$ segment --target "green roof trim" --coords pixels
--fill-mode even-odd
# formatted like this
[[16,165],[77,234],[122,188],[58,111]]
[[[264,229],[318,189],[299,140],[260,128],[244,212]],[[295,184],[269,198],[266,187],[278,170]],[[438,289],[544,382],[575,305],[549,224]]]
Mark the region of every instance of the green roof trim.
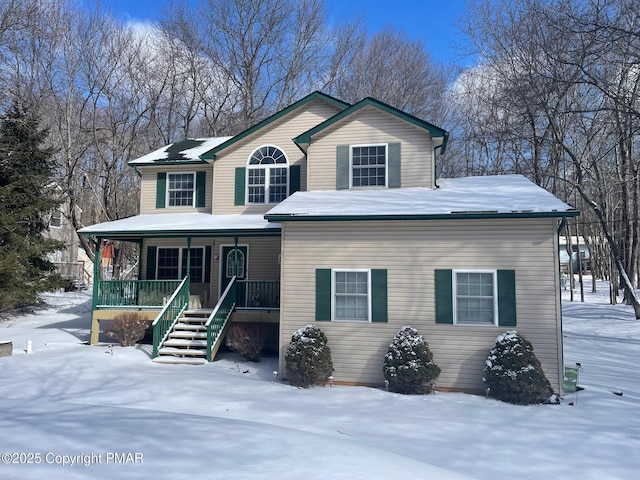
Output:
[[397,117],[425,130],[429,131],[432,138],[443,138],[441,153],[444,153],[449,136],[449,132],[432,124],[370,97],[368,97],[349,107],[316,126],[296,137],[293,140],[298,146],[307,145],[311,142],[311,138],[315,135],[339,121],[348,116],[367,106],[373,106],[381,110]]
[[479,219],[499,219],[522,218],[552,218],[575,217],[579,216],[580,212],[576,210],[569,211],[545,212],[473,212],[454,212],[447,214],[428,214],[406,215],[313,215],[266,214],[264,218],[269,221],[280,223],[288,221],[330,221],[334,222],[339,221],[388,221],[399,220],[403,221],[422,220],[456,220]]
[[200,158],[204,160],[215,160],[215,155],[219,152],[227,148],[255,132],[276,121],[288,114],[310,102],[319,99],[343,109],[350,107],[350,104],[347,103],[318,91],[316,91],[308,95],[251,127],[217,146],[211,150],[201,155]]

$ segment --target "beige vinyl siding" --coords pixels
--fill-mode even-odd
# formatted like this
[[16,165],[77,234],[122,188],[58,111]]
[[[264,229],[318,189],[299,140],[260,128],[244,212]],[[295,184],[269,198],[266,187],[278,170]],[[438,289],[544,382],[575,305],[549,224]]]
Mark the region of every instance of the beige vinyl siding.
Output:
[[[280,267],[279,263],[280,237],[238,237],[238,246],[248,245],[248,257],[247,272],[249,280],[263,280],[276,281],[280,280]],[[192,284],[192,293],[205,294],[206,302],[210,308],[214,306],[219,296],[221,246],[234,246],[235,238],[193,238],[191,243],[192,247],[203,247],[210,246],[212,251],[211,284]],[[147,273],[147,246],[168,247],[179,247],[183,248],[187,246],[186,238],[170,238],[168,239],[151,239],[144,242],[144,246],[142,250],[141,267],[142,277]]]
[[[557,274],[556,222],[552,220],[506,221],[471,221],[359,222],[288,222],[283,227],[283,243],[281,333],[281,360],[294,331],[310,323],[318,325],[327,335],[333,358],[336,381],[383,384],[382,365],[384,355],[395,334],[404,325],[412,325],[426,338],[442,373],[437,383],[438,387],[479,391],[483,389],[482,372],[488,353],[498,335],[512,327],[445,325],[435,323],[434,269],[479,268],[516,270],[517,330],[531,341],[549,379],[557,391],[562,358],[559,343],[559,289]],[[315,322],[315,268],[386,268],[388,276],[388,323]]]
[[236,167],[246,167],[249,157],[254,150],[265,145],[274,145],[284,152],[290,165],[300,165],[300,185],[302,192],[307,189],[307,174],[306,157],[292,140],[295,137],[325,120],[336,114],[339,110],[335,107],[320,101],[313,101],[298,110],[261,130],[247,139],[241,141],[216,157],[214,168],[214,214],[235,214],[239,213],[256,214],[266,213],[274,204],[234,206],[235,172]]
[[[212,166],[208,164],[202,165],[162,166],[152,166],[140,168],[141,174],[140,197],[140,214],[196,212],[212,213],[212,187],[213,183]],[[206,171],[206,180],[205,207],[201,208],[174,207],[156,208],[157,176],[158,172],[177,173],[184,173],[197,172],[199,171]]]
[[361,145],[387,143],[401,143],[401,187],[433,187],[433,143],[429,133],[394,116],[373,108],[364,108],[352,116],[323,132],[314,137],[307,153],[308,159],[308,190],[336,190],[336,145]]

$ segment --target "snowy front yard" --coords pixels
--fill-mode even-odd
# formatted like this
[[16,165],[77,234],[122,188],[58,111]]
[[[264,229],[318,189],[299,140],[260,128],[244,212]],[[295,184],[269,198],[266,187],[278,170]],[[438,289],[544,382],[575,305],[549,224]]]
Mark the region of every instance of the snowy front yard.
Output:
[[[0,358],[0,478],[15,479],[57,478],[74,479],[130,478],[337,479],[419,478],[536,479],[563,478],[594,479],[636,479],[640,466],[640,324],[627,306],[607,306],[605,289],[584,304],[564,302],[565,365],[583,364],[579,382],[586,390],[567,395],[560,406],[515,406],[467,394],[439,393],[428,396],[403,396],[372,388],[339,386],[297,389],[274,379],[275,358],[254,365],[225,352],[220,360],[203,366],[167,365],[151,363],[149,346],[129,348],[82,345],[89,337],[89,296],[85,293],[50,295],[47,299],[58,307],[0,324],[0,339],[13,341],[13,356]],[[24,353],[31,339],[33,354]]]

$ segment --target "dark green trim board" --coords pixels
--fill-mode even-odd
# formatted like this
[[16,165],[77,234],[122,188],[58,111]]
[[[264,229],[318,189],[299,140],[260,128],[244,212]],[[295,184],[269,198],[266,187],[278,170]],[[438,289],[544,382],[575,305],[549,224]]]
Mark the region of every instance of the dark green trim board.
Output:
[[331,269],[316,269],[316,284],[315,288],[316,292],[316,300],[315,317],[316,321],[331,321],[331,295],[332,273]]
[[448,269],[435,269],[435,322],[438,324],[453,324],[452,278],[452,270]]
[[156,266],[157,246],[147,246],[147,257],[146,280],[155,280],[156,274]]
[[367,106],[372,106],[397,117],[429,132],[432,138],[443,138],[442,149],[442,153],[445,150],[448,137],[448,132],[443,129],[388,105],[372,98],[368,97],[349,107],[325,121],[298,136],[293,139],[294,143],[301,145],[308,145],[314,135],[329,127],[349,115]]
[[371,321],[375,323],[384,323],[388,322],[388,300],[387,269],[371,269],[371,306],[372,310],[371,315]]
[[350,189],[350,149],[349,145],[338,145],[336,148],[336,189]]
[[515,270],[498,270],[497,273],[498,295],[498,321],[500,326],[516,326],[516,293]]
[[196,207],[205,207],[206,185],[206,172],[202,171],[198,171],[200,172],[196,172],[196,196],[195,194],[196,200]]
[[204,271],[204,283],[211,283],[211,269],[212,251],[212,247],[209,245],[205,247]]
[[401,143],[390,143],[388,146],[387,161],[388,159],[388,188],[401,188]]
[[340,109],[344,109],[350,106],[349,104],[318,91],[310,94],[264,120],[226,141],[200,156],[202,160],[215,160],[215,155],[224,149],[234,144],[262,128],[278,120],[284,116],[292,112],[310,102],[314,100],[319,99]]
[[289,168],[289,195],[290,195],[300,190],[301,186],[301,169],[300,165],[291,165]]
[[166,208],[166,172],[157,172],[156,189],[156,208]]
[[234,205],[245,205],[245,197],[246,171],[246,167],[237,167],[235,170],[235,182],[234,201]]

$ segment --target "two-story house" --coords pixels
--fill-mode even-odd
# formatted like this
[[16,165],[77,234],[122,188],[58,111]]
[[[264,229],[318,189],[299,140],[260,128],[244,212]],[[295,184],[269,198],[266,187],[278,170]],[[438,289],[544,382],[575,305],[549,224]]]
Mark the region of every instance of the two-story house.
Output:
[[[141,174],[141,213],[137,216],[81,229],[100,246],[105,239],[138,242],[141,254],[138,281],[94,281],[92,344],[98,341],[101,320],[131,309],[144,313],[154,324],[154,356],[165,358],[213,357],[230,322],[251,321],[273,325],[279,340],[280,368],[286,378],[282,359],[294,331],[314,322],[327,334],[333,358],[335,382],[375,385],[383,384],[382,363],[389,344],[401,326],[412,325],[426,338],[442,371],[437,387],[450,390],[483,391],[482,372],[489,349],[504,330],[516,329],[531,341],[553,387],[560,392],[563,366],[560,303],[558,235],[565,219],[579,212],[520,175],[437,180],[437,161],[447,144],[447,131],[368,97],[352,106],[317,91],[234,137],[184,140],[129,162]],[[202,321],[187,320],[202,314]]]

